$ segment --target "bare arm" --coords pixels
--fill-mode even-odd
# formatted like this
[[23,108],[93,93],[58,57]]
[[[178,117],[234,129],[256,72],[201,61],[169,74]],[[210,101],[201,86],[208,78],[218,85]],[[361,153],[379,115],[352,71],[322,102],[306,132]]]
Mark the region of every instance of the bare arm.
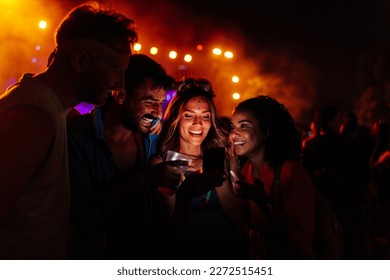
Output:
[[0,115],[0,154],[1,158],[0,163],[0,221],[7,215],[15,202],[19,193],[26,185],[31,177],[40,167],[45,160],[50,150],[50,146],[53,140],[54,134],[54,124],[49,115],[45,112],[37,108],[26,106],[22,106],[10,110]]

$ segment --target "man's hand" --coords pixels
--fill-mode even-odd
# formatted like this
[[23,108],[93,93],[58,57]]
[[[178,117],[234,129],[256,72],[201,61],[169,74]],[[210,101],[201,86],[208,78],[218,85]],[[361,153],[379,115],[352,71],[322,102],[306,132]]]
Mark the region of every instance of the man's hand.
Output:
[[171,195],[175,192],[185,179],[183,174],[179,167],[175,166],[172,162],[166,161],[168,162],[161,162],[155,165],[148,168],[147,172],[147,176],[150,176],[153,186],[157,186],[161,192],[166,194]]

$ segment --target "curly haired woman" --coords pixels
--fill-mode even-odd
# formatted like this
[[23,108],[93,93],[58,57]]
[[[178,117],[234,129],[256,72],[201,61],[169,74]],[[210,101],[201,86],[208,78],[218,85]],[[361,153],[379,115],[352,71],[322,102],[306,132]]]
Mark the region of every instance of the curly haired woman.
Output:
[[234,190],[238,196],[249,200],[251,212],[251,228],[249,232],[251,240],[251,257],[261,259],[303,259],[312,257],[312,241],[314,228],[315,206],[315,193],[308,173],[299,162],[300,148],[300,136],[294,125],[294,121],[284,105],[280,104],[276,99],[263,95],[243,101],[237,105],[231,118],[232,124],[232,129],[229,137],[232,144],[232,153],[240,159],[242,168],[234,167],[234,160],[231,164]]

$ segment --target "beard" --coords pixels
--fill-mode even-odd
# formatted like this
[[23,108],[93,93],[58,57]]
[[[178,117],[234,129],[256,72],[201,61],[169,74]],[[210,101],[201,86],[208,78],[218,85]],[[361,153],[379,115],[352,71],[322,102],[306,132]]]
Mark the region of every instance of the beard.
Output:
[[137,119],[133,119],[129,117],[128,116],[128,115],[123,112],[120,115],[120,119],[123,126],[128,130],[139,132],[141,132],[138,123],[139,125],[139,121],[135,120]]

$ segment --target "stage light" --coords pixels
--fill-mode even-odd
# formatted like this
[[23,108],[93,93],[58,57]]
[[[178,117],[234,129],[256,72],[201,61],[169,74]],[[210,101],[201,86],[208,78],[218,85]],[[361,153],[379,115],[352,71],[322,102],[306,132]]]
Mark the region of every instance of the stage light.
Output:
[[39,25],[38,25],[40,29],[46,29],[47,27],[47,22],[43,20],[42,19],[39,23]]
[[233,58],[233,53],[230,51],[226,51],[224,54],[225,57],[228,58]]
[[199,44],[198,44],[196,48],[198,51],[202,51],[204,49],[203,45]]
[[177,57],[177,52],[172,50],[172,51],[169,52],[169,58],[174,59]]
[[156,47],[152,47],[150,48],[150,52],[152,55],[156,55],[158,52],[158,48]]
[[184,57],[184,61],[189,62],[193,61],[192,60],[192,56],[190,54],[186,54]]
[[240,99],[240,94],[236,92],[237,93],[233,93],[233,96],[232,94],[233,99],[237,100]]
[[232,78],[232,82],[237,83],[239,82],[239,77],[237,76],[233,76]]
[[135,43],[133,47],[133,50],[137,52],[138,52],[142,49],[142,45],[139,43]]
[[214,48],[212,51],[214,55],[221,55],[222,54],[222,50],[218,48]]

